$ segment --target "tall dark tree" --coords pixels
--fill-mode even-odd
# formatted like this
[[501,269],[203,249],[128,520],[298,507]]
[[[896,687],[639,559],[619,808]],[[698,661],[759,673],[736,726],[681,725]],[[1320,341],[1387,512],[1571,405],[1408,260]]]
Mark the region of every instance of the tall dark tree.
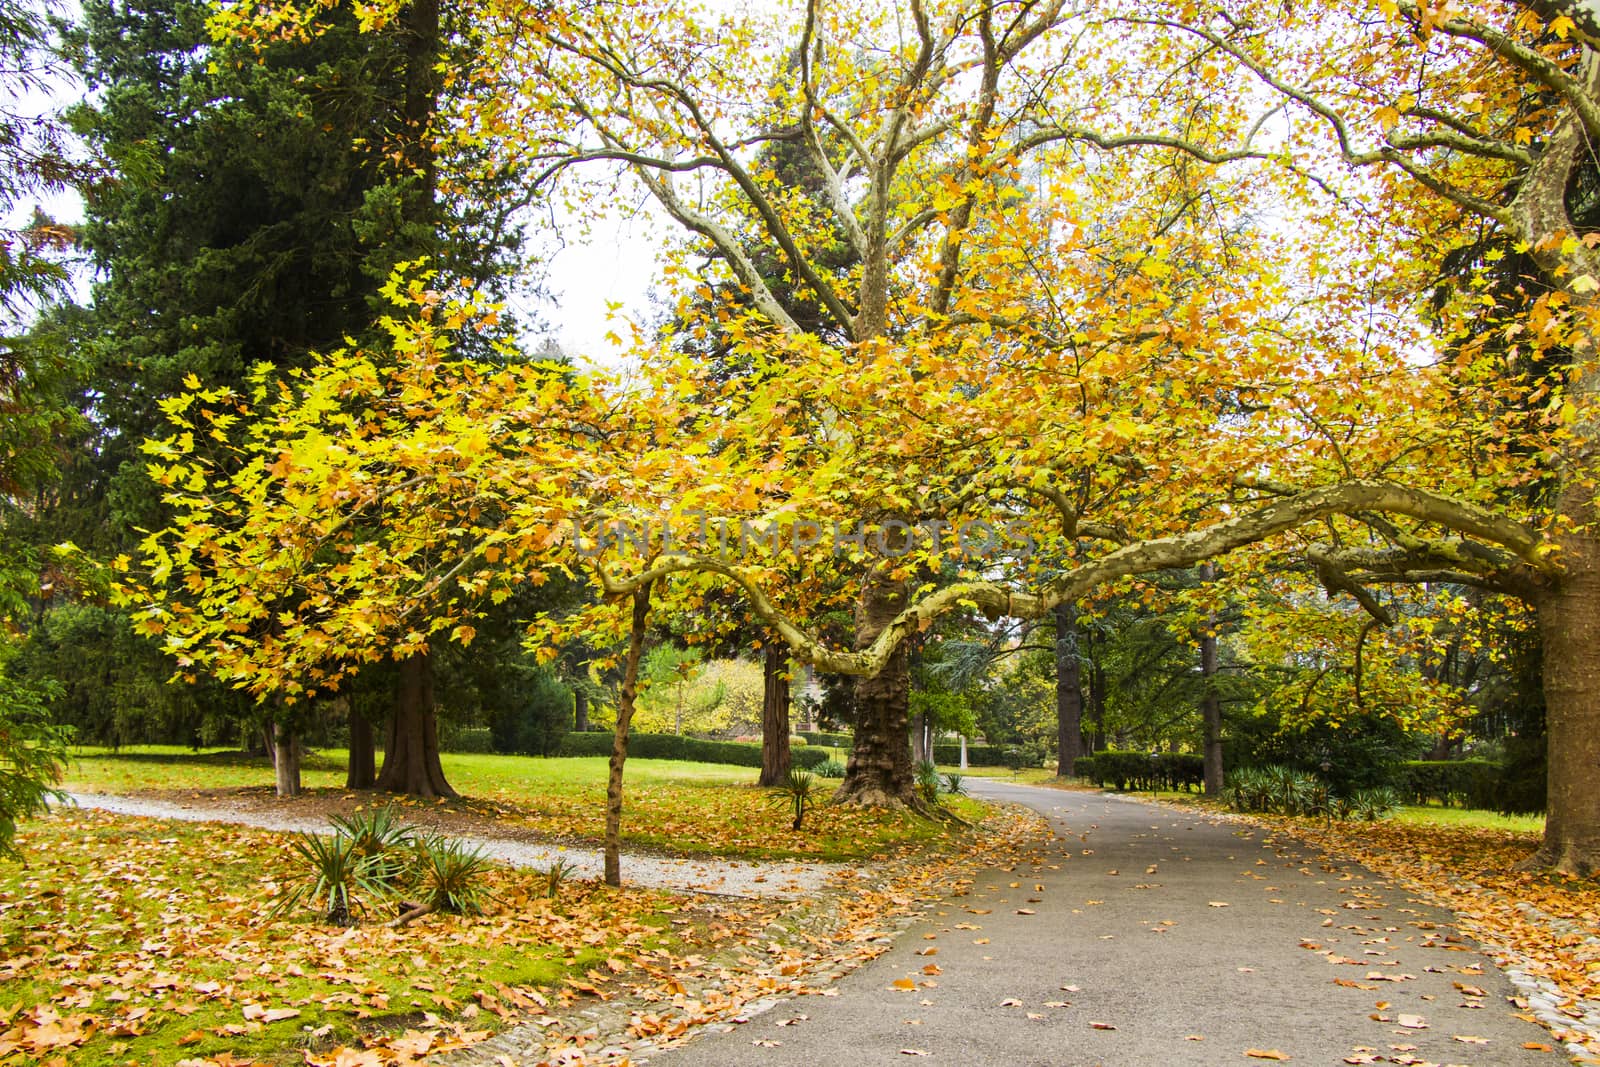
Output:
[[[379,289],[398,262],[428,259],[447,272],[494,285],[513,237],[498,206],[438,195],[431,137],[444,46],[437,3],[417,3],[388,32],[362,35],[350,9],[330,10],[323,32],[305,41],[213,44],[204,24],[210,7],[192,0],[90,0],[72,37],[78,71],[95,94],[74,115],[75,124],[98,154],[115,166],[116,178],[89,195],[84,238],[98,273],[92,312],[82,340],[91,364],[76,399],[88,422],[52,517],[54,527],[109,552],[126,550],[165,520],[158,490],[144,475],[143,440],[165,430],[162,402],[193,381],[240,387],[250,367],[264,362],[287,372],[353,339],[381,343],[372,325],[383,304]],[[431,666],[426,656],[400,670],[382,786],[427,795],[448,790],[438,763]],[[369,781],[370,748],[360,744],[362,723],[352,719],[352,783]],[[292,756],[298,746],[278,746],[273,751]]]

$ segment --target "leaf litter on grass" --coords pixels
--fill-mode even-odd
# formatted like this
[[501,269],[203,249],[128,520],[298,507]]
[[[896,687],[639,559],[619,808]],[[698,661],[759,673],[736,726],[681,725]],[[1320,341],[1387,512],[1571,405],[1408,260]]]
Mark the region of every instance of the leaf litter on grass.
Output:
[[542,871],[493,870],[491,902],[480,917],[433,916],[400,930],[376,923],[345,930],[320,925],[314,918],[274,922],[266,912],[287,871],[285,835],[214,824],[183,824],[75,810],[29,826],[21,843],[33,859],[31,867],[0,866],[0,1066],[48,1061],[69,1054],[73,1063],[140,1062],[231,1067],[253,1062],[338,1067],[417,1063],[522,1025],[531,1035],[515,1064],[601,1062],[586,1023],[563,1021],[574,1005],[614,999],[631,1005],[624,1040],[671,1045],[703,1024],[731,1019],[751,1000],[783,994],[832,994],[829,978],[885,951],[885,926],[949,887],[962,869],[1013,853],[1022,834],[1036,828],[1021,816],[1002,818],[969,848],[929,863],[903,855],[880,871],[844,871],[811,928],[786,944],[772,939],[767,928],[807,902],[726,901],[569,882],[555,903],[543,898]]

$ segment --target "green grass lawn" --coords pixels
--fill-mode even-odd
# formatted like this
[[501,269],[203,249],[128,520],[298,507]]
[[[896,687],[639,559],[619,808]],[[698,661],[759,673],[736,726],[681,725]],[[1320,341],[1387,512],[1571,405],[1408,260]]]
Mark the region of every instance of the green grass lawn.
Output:
[[[909,814],[825,805],[808,816],[803,831],[792,831],[786,811],[754,785],[754,768],[677,761],[633,760],[627,764],[623,838],[631,844],[672,851],[759,858],[808,858],[835,861],[858,860],[909,847],[937,845],[948,832],[946,826]],[[478,809],[555,839],[590,845],[602,839],[607,760],[602,757],[554,758],[445,753],[442,760],[447,779]],[[66,788],[81,791],[120,793],[270,788],[274,778],[268,762],[225,751],[197,753],[176,746],[140,746],[117,751],[81,748],[67,771]],[[307,789],[343,795],[345,752],[325,749],[308,756],[301,776]],[[957,797],[949,805],[968,820],[981,817],[985,807],[978,801]]]
[[1428,805],[1424,806],[1404,806],[1396,810],[1390,817],[1393,821],[1408,825],[1543,833],[1545,819],[1543,815],[1506,815],[1490,811]]

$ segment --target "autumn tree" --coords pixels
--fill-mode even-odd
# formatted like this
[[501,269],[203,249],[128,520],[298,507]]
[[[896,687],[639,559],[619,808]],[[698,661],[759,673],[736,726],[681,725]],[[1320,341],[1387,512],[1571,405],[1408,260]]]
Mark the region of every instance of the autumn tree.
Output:
[[[116,164],[118,177],[90,198],[85,240],[100,273],[79,342],[93,364],[76,398],[86,417],[81,443],[45,518],[55,537],[116,554],[168,520],[161,489],[147,477],[142,441],[166,433],[163,402],[182,392],[191,374],[211,387],[242,387],[250,367],[263,363],[287,370],[360,336],[370,349],[383,341],[376,322],[387,306],[379,290],[396,262],[425,256],[493,291],[503,291],[503,259],[516,234],[507,216],[516,197],[502,181],[491,195],[437,187],[426,127],[440,89],[432,72],[449,29],[425,35],[407,19],[363,36],[350,9],[330,10],[315,34],[213,41],[207,5],[171,0],[87,6],[74,34],[79,70],[97,95],[77,108],[75,123],[99,153]],[[447,788],[426,738],[434,734],[431,667],[425,655],[388,680],[385,787],[404,792]],[[370,721],[348,700],[351,737],[350,785],[369,788],[377,777]],[[176,710],[190,704],[190,694],[160,685],[171,664],[142,660],[145,687]],[[260,718],[261,710],[201,678],[208,709],[234,704],[240,718]],[[484,358],[501,358],[490,342],[505,333],[503,325],[460,342]]]
[[[518,89],[456,116],[459,135],[573,181],[589,163],[621,162],[687,231],[714,244],[749,303],[728,309],[730,336],[764,372],[740,381],[740,403],[715,404],[717,384],[685,360],[658,353],[628,403],[636,418],[672,431],[633,439],[624,468],[606,447],[583,456],[584,499],[651,519],[693,508],[755,530],[756,549],[733,557],[719,544],[611,550],[583,563],[605,595],[622,601],[661,583],[730,582],[804,661],[859,678],[857,750],[841,795],[866,802],[912,803],[906,727],[906,641],[954,611],[1036,618],[1112,582],[1230,554],[1229,575],[1264,573],[1285,557],[1313,568],[1325,590],[1369,610],[1371,584],[1445,581],[1524,596],[1539,607],[1551,728],[1551,813],[1543,860],[1570,870],[1590,870],[1600,849],[1600,802],[1579,788],[1594,706],[1586,698],[1592,498],[1589,247],[1565,222],[1564,192],[1592,111],[1585,21],[1486,6],[1472,17],[1380,4],[1372,13],[1299,9],[1261,27],[1234,13],[1161,8],[1073,13],[1056,4],[806,5],[793,15],[700,17],[660,4],[529,14],[485,1],[479,10],[486,71]],[[1420,312],[1416,240],[1467,213],[1518,234],[1556,284],[1512,329],[1531,347],[1560,343],[1576,354],[1560,382],[1508,378],[1471,346],[1443,361],[1439,334]],[[845,562],[859,582],[853,649],[832,648],[796,622],[808,616],[774,576],[817,521],[844,536],[816,554]],[[784,309],[737,238],[749,223],[825,311],[837,339],[804,328]],[[775,130],[807,144],[825,181],[802,194],[746,163]],[[1548,457],[1562,487],[1544,507],[1507,499],[1501,488],[1528,476],[1524,456]],[[850,266],[831,269],[816,247],[837,226],[859,255]],[[1541,406],[1547,418],[1515,427],[1516,450],[1492,413]],[[698,417],[674,407],[684,395],[714,399]]]

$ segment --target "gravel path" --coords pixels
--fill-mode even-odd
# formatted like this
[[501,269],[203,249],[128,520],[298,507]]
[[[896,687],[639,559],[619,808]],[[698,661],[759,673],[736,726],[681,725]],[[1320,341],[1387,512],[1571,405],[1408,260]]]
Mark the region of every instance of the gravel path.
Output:
[[837,995],[790,1000],[680,1048],[649,1055],[652,1067],[802,1067],[904,1063],[911,1056],[949,1064],[1060,1067],[1202,1067],[1280,1060],[1334,1066],[1344,1063],[1551,1067],[1565,1061],[1548,1031],[1513,1014],[1517,989],[1453,924],[1453,918],[1384,879],[1267,831],[1123,798],[973,780],[972,792],[1033,807],[1047,818],[1057,838],[1025,863],[979,875],[969,894],[948,900],[900,937],[891,951],[838,982]]
[[[816,894],[842,868],[833,864],[791,861],[761,862],[699,857],[676,857],[625,851],[622,858],[622,873],[625,884],[684,892],[785,899],[795,899]],[[306,831],[327,832],[327,821],[287,813],[254,811],[224,802],[183,802],[106,794],[68,793],[69,802],[77,806],[128,815],[199,822],[223,822],[282,832]],[[536,844],[504,837],[453,833],[449,834],[481,848],[488,855],[517,867],[546,867],[560,858],[572,864],[578,877],[599,878],[603,875],[603,854],[600,850]]]

